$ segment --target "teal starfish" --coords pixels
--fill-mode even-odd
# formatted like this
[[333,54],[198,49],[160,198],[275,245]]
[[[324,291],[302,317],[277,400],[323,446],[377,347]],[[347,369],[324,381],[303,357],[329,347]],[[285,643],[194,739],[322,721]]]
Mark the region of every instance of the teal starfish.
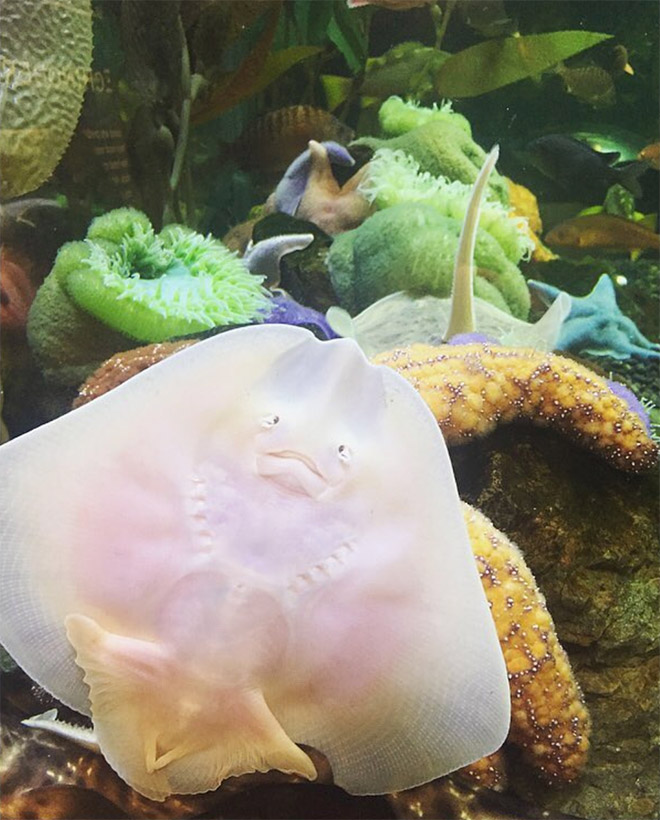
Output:
[[[562,326],[557,344],[557,349],[624,360],[634,356],[647,359],[660,359],[660,346],[645,337],[630,318],[624,315],[618,307],[614,285],[611,278],[606,274],[602,274],[592,291],[588,295],[581,297],[571,296],[571,311]],[[533,293],[537,294],[545,304],[551,304],[561,291],[557,288],[546,283],[530,280],[528,284]]]

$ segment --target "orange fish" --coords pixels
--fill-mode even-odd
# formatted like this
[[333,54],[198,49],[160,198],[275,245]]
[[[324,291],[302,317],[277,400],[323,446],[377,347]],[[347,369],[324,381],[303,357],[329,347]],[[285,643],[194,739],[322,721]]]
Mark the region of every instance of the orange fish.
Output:
[[646,161],[650,166],[656,170],[660,170],[660,142],[656,142],[646,146],[639,152],[638,157],[639,160]]
[[660,235],[633,221],[609,214],[602,213],[579,216],[565,221],[554,227],[545,237],[545,242],[551,246],[576,249],[600,249],[612,251],[621,251],[640,252],[646,250],[660,250]]

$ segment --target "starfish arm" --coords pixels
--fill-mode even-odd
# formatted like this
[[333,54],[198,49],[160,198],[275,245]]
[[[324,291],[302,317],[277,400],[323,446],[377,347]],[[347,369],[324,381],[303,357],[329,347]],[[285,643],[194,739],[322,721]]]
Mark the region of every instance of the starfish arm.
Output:
[[482,514],[464,503],[463,511],[470,541],[486,596],[489,602],[509,675],[512,707],[511,727],[508,740],[521,748],[524,758],[548,781],[572,781],[581,773],[587,759],[591,726],[589,716],[566,654],[558,640],[553,622],[542,595],[519,549]]
[[478,344],[434,346],[414,344],[409,346],[377,355],[372,362],[390,366],[406,378],[420,393],[434,414],[448,444],[455,445],[489,433],[502,423],[523,419],[540,426],[550,426],[603,457],[619,469],[636,472],[652,468],[657,463],[658,447],[648,433],[645,421],[611,390],[607,382],[588,368],[562,356],[530,349]]

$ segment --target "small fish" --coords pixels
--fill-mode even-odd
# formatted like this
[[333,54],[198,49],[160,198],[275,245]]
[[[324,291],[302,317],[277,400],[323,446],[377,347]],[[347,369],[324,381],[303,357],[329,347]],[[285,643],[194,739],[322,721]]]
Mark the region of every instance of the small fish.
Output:
[[244,130],[236,145],[234,151],[236,158],[243,167],[264,172],[283,172],[299,154],[306,149],[310,138],[319,142],[332,141],[344,144],[350,142],[354,136],[353,130],[326,110],[307,105],[295,105],[278,109],[262,116]]
[[638,177],[647,170],[647,163],[634,162],[624,167],[611,167],[619,158],[619,152],[598,152],[585,143],[572,137],[560,134],[549,134],[534,140],[527,148],[533,163],[542,173],[558,182],[561,186],[579,196],[580,200],[591,203],[601,203],[610,187],[617,183],[626,188],[637,198],[643,196]]
[[635,74],[634,70],[629,61],[628,51],[625,46],[621,44],[617,44],[612,48],[610,62],[610,66],[613,73],[626,73],[632,76]]
[[613,106],[616,101],[616,93],[614,84],[611,74],[599,66],[594,65],[572,68],[560,63],[554,71],[562,78],[566,92],[570,94],[579,100],[590,105],[594,108],[601,108]]
[[459,13],[468,26],[484,36],[489,38],[506,36],[514,34],[518,29],[517,21],[507,15],[503,0],[465,0],[457,5]]
[[552,246],[576,249],[600,249],[614,251],[628,251],[636,253],[646,250],[660,250],[660,235],[633,221],[609,214],[601,213],[579,216],[565,221],[554,227],[545,237],[545,242]]
[[639,152],[638,157],[639,161],[644,161],[651,167],[656,170],[660,170],[660,142],[655,142],[646,146]]

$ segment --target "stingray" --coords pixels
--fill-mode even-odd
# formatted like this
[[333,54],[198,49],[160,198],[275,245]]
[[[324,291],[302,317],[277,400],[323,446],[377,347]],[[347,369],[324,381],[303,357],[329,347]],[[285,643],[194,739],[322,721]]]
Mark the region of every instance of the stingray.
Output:
[[27,673],[63,703],[92,719],[95,739],[108,762],[128,784],[150,799],[214,790],[228,776],[275,769],[314,780],[316,769],[299,744],[315,747],[328,757],[336,783],[354,794],[387,793],[424,783],[497,750],[509,730],[509,690],[502,654],[468,541],[446,446],[429,410],[413,388],[390,369],[371,365],[352,339],[320,342],[302,328],[266,325],[235,329],[201,342],[156,365],[98,399],[0,447],[0,641]]

